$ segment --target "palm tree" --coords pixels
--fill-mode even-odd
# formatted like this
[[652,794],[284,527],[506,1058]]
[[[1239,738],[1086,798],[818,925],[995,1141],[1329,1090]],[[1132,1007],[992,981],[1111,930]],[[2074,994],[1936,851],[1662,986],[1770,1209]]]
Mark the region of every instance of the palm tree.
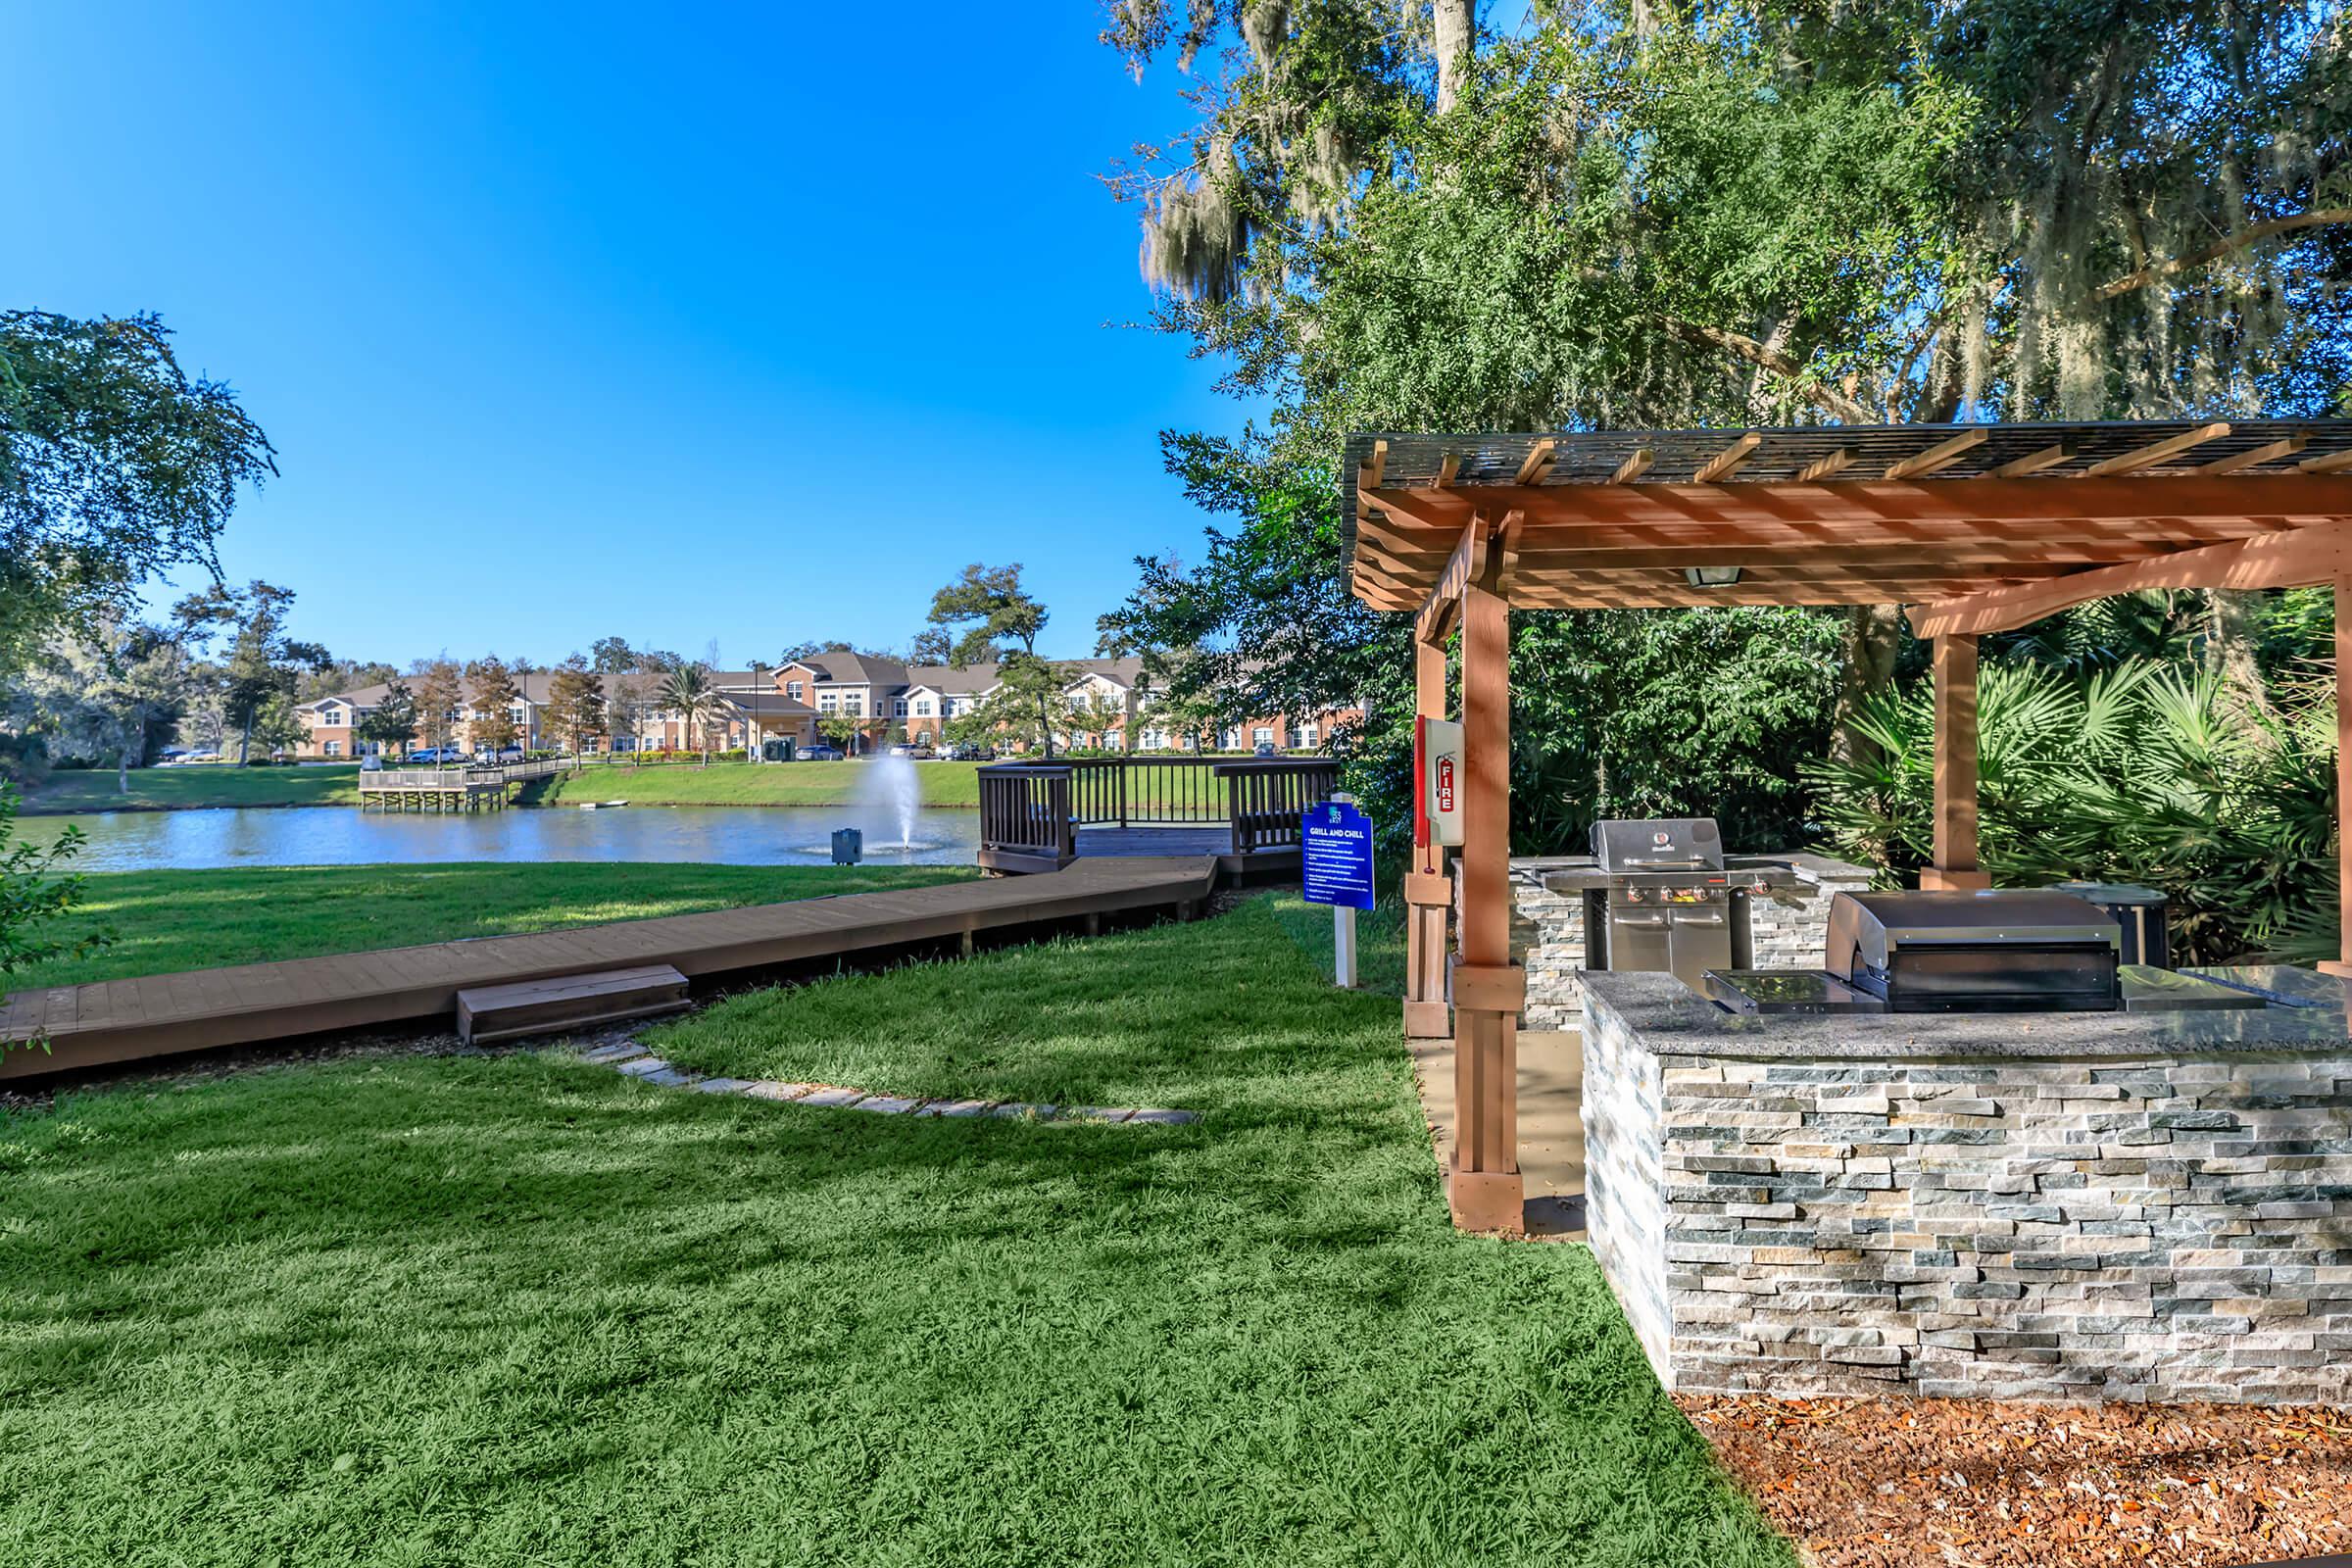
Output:
[[666,677],[660,694],[663,705],[681,715],[690,736],[701,739],[702,765],[707,768],[709,760],[708,720],[719,702],[717,691],[710,683],[707,669],[699,664],[690,663],[679,666]]

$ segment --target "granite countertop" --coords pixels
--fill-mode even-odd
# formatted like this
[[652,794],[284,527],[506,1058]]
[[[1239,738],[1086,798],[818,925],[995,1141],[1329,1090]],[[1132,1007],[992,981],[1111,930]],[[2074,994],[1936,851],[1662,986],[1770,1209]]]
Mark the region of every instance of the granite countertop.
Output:
[[1588,1012],[1604,1009],[1631,1027],[1638,1041],[1658,1054],[1828,1059],[1908,1057],[2145,1057],[2217,1053],[2340,1052],[2352,1046],[2346,983],[2309,971],[2253,966],[2194,970],[2200,975],[2299,1004],[2215,1011],[2142,1012],[1737,1014],[1700,996],[1669,973],[1588,971],[1581,973]]

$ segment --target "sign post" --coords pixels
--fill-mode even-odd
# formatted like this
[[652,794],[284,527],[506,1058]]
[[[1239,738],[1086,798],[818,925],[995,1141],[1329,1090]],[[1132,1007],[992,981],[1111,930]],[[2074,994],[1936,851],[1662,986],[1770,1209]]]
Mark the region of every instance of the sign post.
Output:
[[1330,905],[1335,910],[1336,984],[1352,989],[1356,984],[1355,912],[1374,906],[1372,826],[1348,795],[1337,794],[1329,801],[1308,807],[1301,814],[1301,861],[1304,898],[1309,902]]

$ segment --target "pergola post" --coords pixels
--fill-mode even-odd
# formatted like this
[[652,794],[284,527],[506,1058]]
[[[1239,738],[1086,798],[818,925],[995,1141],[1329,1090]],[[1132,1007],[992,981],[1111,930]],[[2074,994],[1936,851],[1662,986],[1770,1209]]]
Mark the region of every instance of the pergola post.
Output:
[[1524,1186],[1517,1160],[1516,1095],[1516,1024],[1524,999],[1524,973],[1509,956],[1509,715],[1507,609],[1504,599],[1474,582],[1462,589],[1463,787],[1464,843],[1459,856],[1462,903],[1457,924],[1458,952],[1447,977],[1454,1017],[1456,1128],[1447,1198],[1453,1221],[1464,1230],[1516,1232],[1523,1228]]
[[1978,640],[1974,635],[1944,634],[1934,639],[1933,660],[1935,742],[1933,863],[1921,871],[1920,886],[1930,890],[1988,889],[1991,879],[1979,865],[1979,808]]
[[[1451,899],[1451,881],[1445,870],[1445,850],[1439,845],[1416,846],[1414,861],[1405,878],[1408,958],[1403,1006],[1404,1035],[1411,1039],[1443,1039],[1452,1034],[1452,1022],[1446,999],[1446,925]],[[1443,644],[1415,639],[1415,685],[1417,716],[1443,720],[1446,711],[1446,660]]]
[[2318,965],[2325,972],[2352,978],[2352,834],[2347,834],[2347,821],[2352,819],[2352,576],[2338,576],[2333,584],[2337,741],[2336,776],[2339,895],[2339,958]]

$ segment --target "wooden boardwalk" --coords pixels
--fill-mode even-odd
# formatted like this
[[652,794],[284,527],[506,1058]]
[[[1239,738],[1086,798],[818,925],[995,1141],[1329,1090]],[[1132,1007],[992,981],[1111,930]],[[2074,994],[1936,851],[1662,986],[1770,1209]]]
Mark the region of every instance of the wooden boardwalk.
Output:
[[[1107,915],[1161,910],[1190,915],[1208,898],[1216,881],[1215,861],[1206,856],[1093,858],[1054,873],[830,897],[526,935],[484,938],[24,992],[0,1004],[0,1082],[185,1052],[339,1030],[452,1017],[461,989],[664,963],[693,979],[997,933],[1015,936]],[[47,1034],[50,1053],[19,1044]]]
[[1231,828],[1222,824],[1210,826],[1081,826],[1074,831],[1074,855],[1081,860],[1090,858],[1149,858],[1206,856],[1215,858],[1222,880],[1228,884],[1273,880],[1297,880],[1300,873],[1300,853],[1296,846],[1263,848],[1236,854]]

